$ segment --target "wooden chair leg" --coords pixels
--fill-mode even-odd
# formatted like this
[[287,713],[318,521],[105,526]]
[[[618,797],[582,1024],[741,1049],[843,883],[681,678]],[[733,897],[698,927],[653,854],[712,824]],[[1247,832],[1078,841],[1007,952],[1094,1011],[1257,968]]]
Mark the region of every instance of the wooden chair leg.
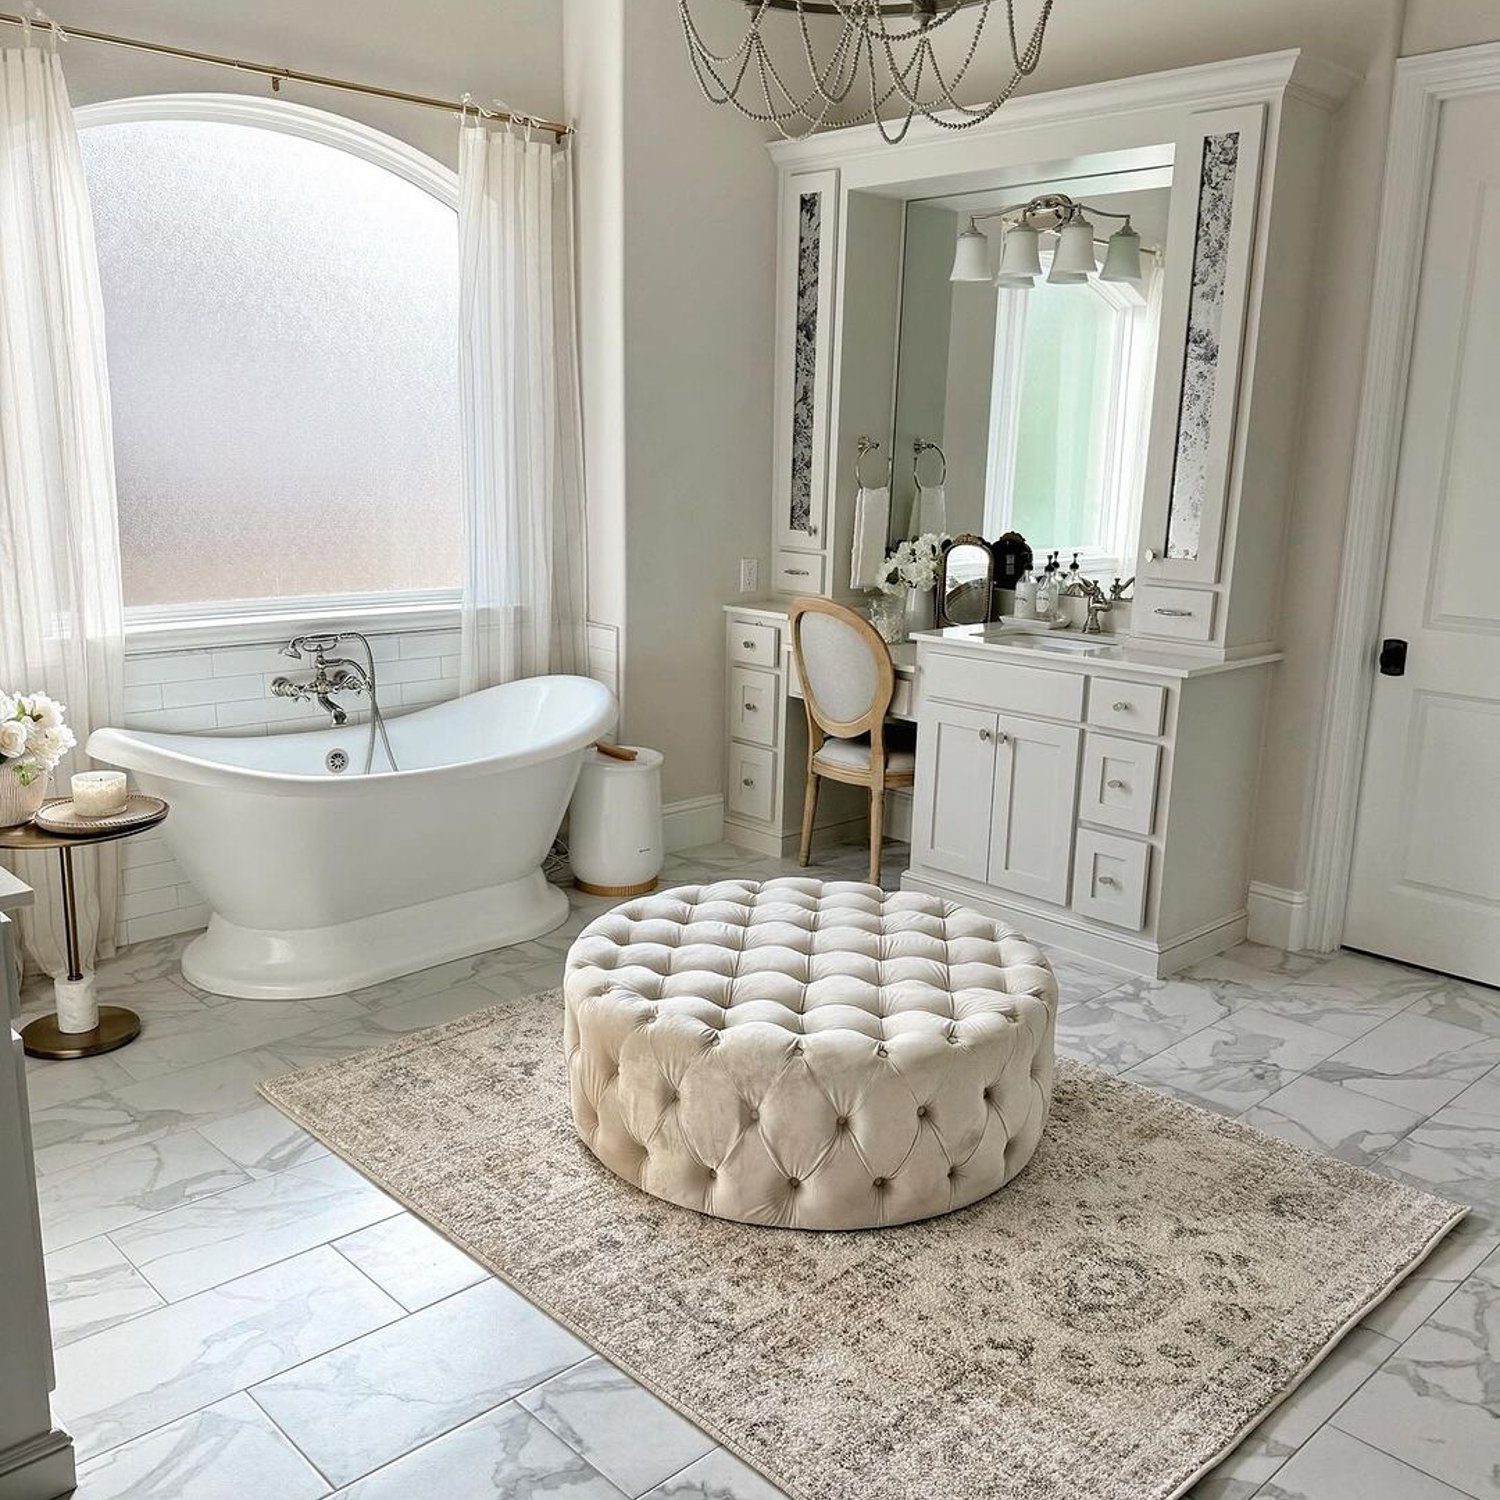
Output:
[[800,865],[806,867],[810,864],[813,832],[819,792],[819,776],[809,767],[805,789],[800,849]]
[[869,815],[870,833],[870,853],[869,882],[878,885],[881,878],[881,855],[884,815],[884,785],[876,784],[871,786]]

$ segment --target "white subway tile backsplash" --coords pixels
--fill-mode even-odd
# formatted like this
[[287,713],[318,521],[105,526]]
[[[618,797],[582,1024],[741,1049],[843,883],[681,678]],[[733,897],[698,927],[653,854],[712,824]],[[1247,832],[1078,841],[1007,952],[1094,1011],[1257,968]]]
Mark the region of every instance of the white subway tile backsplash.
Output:
[[136,894],[142,892],[174,888],[187,883],[187,877],[175,860],[169,857],[162,862],[122,869],[120,890],[126,894]]
[[305,728],[326,727],[329,718],[317,704],[273,697],[264,693],[259,696],[246,695],[234,701],[221,701],[216,705],[217,723],[219,728],[240,730],[253,725],[268,726],[300,721]]
[[208,651],[129,654],[125,662],[124,681],[127,687],[155,683],[173,682],[209,676],[211,669],[211,657]]
[[199,930],[207,926],[210,913],[207,905],[200,903],[192,905],[184,905],[154,914],[130,919],[120,923],[121,934],[117,941],[123,944],[137,943],[160,937]]
[[214,729],[217,723],[214,706],[210,704],[198,705],[137,713],[127,716],[127,727],[156,732],[197,733]]
[[178,886],[171,886],[164,889],[122,893],[118,899],[117,918],[127,922],[135,918],[148,916],[175,909],[179,906]]
[[460,644],[460,631],[454,630],[415,632],[400,637],[399,656],[405,658],[456,654]]
[[296,663],[282,653],[282,647],[272,644],[259,644],[215,649],[212,653],[212,672],[215,677],[227,678],[248,674],[265,674],[290,673],[296,669]]
[[265,679],[261,673],[223,677],[211,677],[193,680],[185,680],[162,685],[163,706],[167,708],[208,703],[218,704],[260,696],[266,689]]
[[120,845],[122,868],[128,870],[168,861],[173,857],[166,843],[164,834],[158,831],[150,831],[137,835]]
[[144,683],[126,687],[124,691],[124,708],[127,718],[136,713],[157,710],[162,707],[162,689],[159,683]]
[[430,679],[423,681],[408,682],[399,685],[400,700],[403,707],[418,707],[452,699],[458,696],[457,679]]
[[381,689],[390,684],[437,679],[441,677],[441,657],[435,654],[412,658],[402,658],[392,662],[379,664],[377,672],[377,688]]

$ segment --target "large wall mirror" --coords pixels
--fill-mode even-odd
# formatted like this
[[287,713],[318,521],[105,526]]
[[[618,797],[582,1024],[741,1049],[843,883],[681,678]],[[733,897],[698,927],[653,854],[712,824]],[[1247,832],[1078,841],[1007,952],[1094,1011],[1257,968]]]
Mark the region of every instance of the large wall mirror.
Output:
[[[1171,168],[1155,167],[1132,172],[1075,175],[909,202],[906,212],[892,486],[892,539],[905,536],[920,517],[942,516],[948,534],[975,533],[992,540],[1011,530],[1022,532],[1038,555],[1057,550],[1095,576],[1134,572],[1156,356]],[[1060,214],[1039,213],[1030,224],[1041,232],[1007,247],[999,210],[1058,193],[1098,210],[1067,239],[1055,232]],[[941,497],[931,491],[941,467],[919,445],[937,445],[946,464]],[[1127,225],[1139,238],[1134,246],[1110,240]],[[1034,275],[1017,275],[1028,255]],[[1081,268],[1097,263],[1102,275]]]

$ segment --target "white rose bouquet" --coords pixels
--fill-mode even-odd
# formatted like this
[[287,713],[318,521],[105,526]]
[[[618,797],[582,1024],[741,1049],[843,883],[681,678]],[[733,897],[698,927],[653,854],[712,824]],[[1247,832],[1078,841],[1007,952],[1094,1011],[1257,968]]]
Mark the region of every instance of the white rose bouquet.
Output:
[[928,590],[936,585],[945,543],[949,540],[945,534],[931,532],[900,542],[884,561],[877,576],[877,585],[881,591],[890,594],[899,594],[910,588]]
[[76,738],[65,722],[65,707],[43,693],[16,695],[0,691],[0,775],[13,774],[23,787],[29,786],[39,777],[51,771],[76,744]]

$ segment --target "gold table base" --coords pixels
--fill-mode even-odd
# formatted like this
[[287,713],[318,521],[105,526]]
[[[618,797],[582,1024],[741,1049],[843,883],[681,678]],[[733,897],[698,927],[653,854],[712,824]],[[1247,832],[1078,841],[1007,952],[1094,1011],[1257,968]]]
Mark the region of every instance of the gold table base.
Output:
[[72,1033],[61,1031],[56,1014],[40,1017],[24,1027],[21,1033],[25,1053],[34,1057],[57,1060],[90,1057],[116,1050],[133,1040],[141,1032],[141,1021],[136,1013],[124,1007],[101,1004],[97,1025],[92,1031]]

